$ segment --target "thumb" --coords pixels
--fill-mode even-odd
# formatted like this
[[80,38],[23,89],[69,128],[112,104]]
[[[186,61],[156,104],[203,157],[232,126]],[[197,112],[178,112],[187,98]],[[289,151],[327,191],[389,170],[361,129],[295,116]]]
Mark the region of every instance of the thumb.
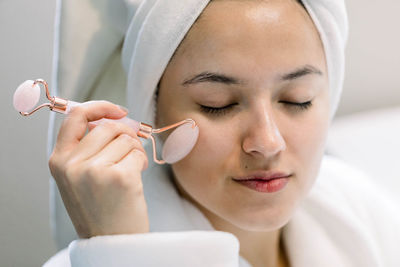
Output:
[[128,109],[122,106],[114,104],[108,101],[101,100],[99,101],[89,101],[82,103],[74,103],[73,107],[70,109],[70,113],[78,107],[79,107],[80,111],[85,113],[86,118],[88,122],[95,121],[104,118],[114,119],[118,119],[124,116],[128,113]]

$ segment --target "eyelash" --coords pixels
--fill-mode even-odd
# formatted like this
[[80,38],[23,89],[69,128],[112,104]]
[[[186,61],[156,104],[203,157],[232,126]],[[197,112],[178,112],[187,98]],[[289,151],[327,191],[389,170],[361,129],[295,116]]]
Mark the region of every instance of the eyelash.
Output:
[[234,103],[224,107],[212,107],[201,105],[200,106],[201,110],[206,113],[208,114],[215,115],[224,115],[228,112],[236,105],[238,104]]
[[303,111],[309,109],[312,105],[312,101],[309,101],[301,103],[292,102],[284,101],[280,101],[280,103],[287,104],[292,106],[299,111]]
[[[208,114],[215,115],[224,115],[232,109],[238,103],[233,103],[235,104],[231,104],[224,107],[212,107],[201,105],[200,106],[202,111]],[[286,104],[297,110],[298,112],[307,110],[308,109],[312,106],[312,101],[308,101],[306,102],[300,103],[285,101],[280,101],[280,103]]]

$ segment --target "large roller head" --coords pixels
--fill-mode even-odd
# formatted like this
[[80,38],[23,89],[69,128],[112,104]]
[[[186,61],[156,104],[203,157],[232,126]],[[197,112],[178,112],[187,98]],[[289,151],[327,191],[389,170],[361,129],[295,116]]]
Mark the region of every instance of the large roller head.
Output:
[[187,155],[188,155],[193,148],[197,141],[199,132],[199,129],[197,125],[194,126],[192,123],[185,123],[177,128],[169,135],[164,144],[162,152],[162,157],[165,162],[172,164],[182,159]]
[[37,104],[39,102],[40,96],[40,86],[37,84],[34,85],[34,81],[30,80],[26,80],[28,81],[23,82],[16,90],[13,97],[13,104],[15,109],[20,112],[27,112],[34,108]]

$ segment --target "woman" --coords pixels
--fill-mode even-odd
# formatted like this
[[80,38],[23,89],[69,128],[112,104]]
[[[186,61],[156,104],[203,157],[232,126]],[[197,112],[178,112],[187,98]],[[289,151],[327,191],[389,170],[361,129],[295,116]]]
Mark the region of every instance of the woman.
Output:
[[[85,132],[89,122],[103,118],[117,119],[127,115],[127,111],[109,102],[95,101],[74,109],[63,122],[49,164],[66,208],[80,239],[70,244],[69,253],[65,250],[49,261],[48,266],[66,265],[81,266],[394,266],[400,262],[393,245],[399,233],[395,226],[399,219],[384,217],[395,210],[360,174],[334,159],[324,156],[325,143],[330,121],[336,109],[343,75],[342,55],[346,36],[346,20],[341,1],[303,1],[287,0],[253,1],[216,0],[209,1],[144,1],[134,16],[125,41],[123,59],[128,75],[128,99],[132,116],[160,127],[188,118],[194,119],[200,128],[199,138],[194,148],[186,158],[170,166],[160,167],[148,161],[146,152],[133,130],[120,123],[105,123],[94,128],[85,137]],[[180,29],[183,40],[168,36],[171,25]],[[163,46],[151,38],[165,40],[168,53],[151,48]],[[173,25],[176,16],[186,16],[185,23]],[[157,12],[167,14],[165,20],[156,16]]]

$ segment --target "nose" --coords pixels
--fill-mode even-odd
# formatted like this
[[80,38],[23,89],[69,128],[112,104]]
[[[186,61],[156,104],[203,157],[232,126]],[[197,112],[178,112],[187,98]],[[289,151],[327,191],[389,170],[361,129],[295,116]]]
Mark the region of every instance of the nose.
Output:
[[286,149],[286,143],[281,133],[279,128],[274,120],[272,112],[267,110],[267,108],[258,108],[258,110],[250,114],[251,119],[249,120],[250,124],[245,128],[247,129],[242,145],[244,151],[249,154],[256,156],[271,157]]

